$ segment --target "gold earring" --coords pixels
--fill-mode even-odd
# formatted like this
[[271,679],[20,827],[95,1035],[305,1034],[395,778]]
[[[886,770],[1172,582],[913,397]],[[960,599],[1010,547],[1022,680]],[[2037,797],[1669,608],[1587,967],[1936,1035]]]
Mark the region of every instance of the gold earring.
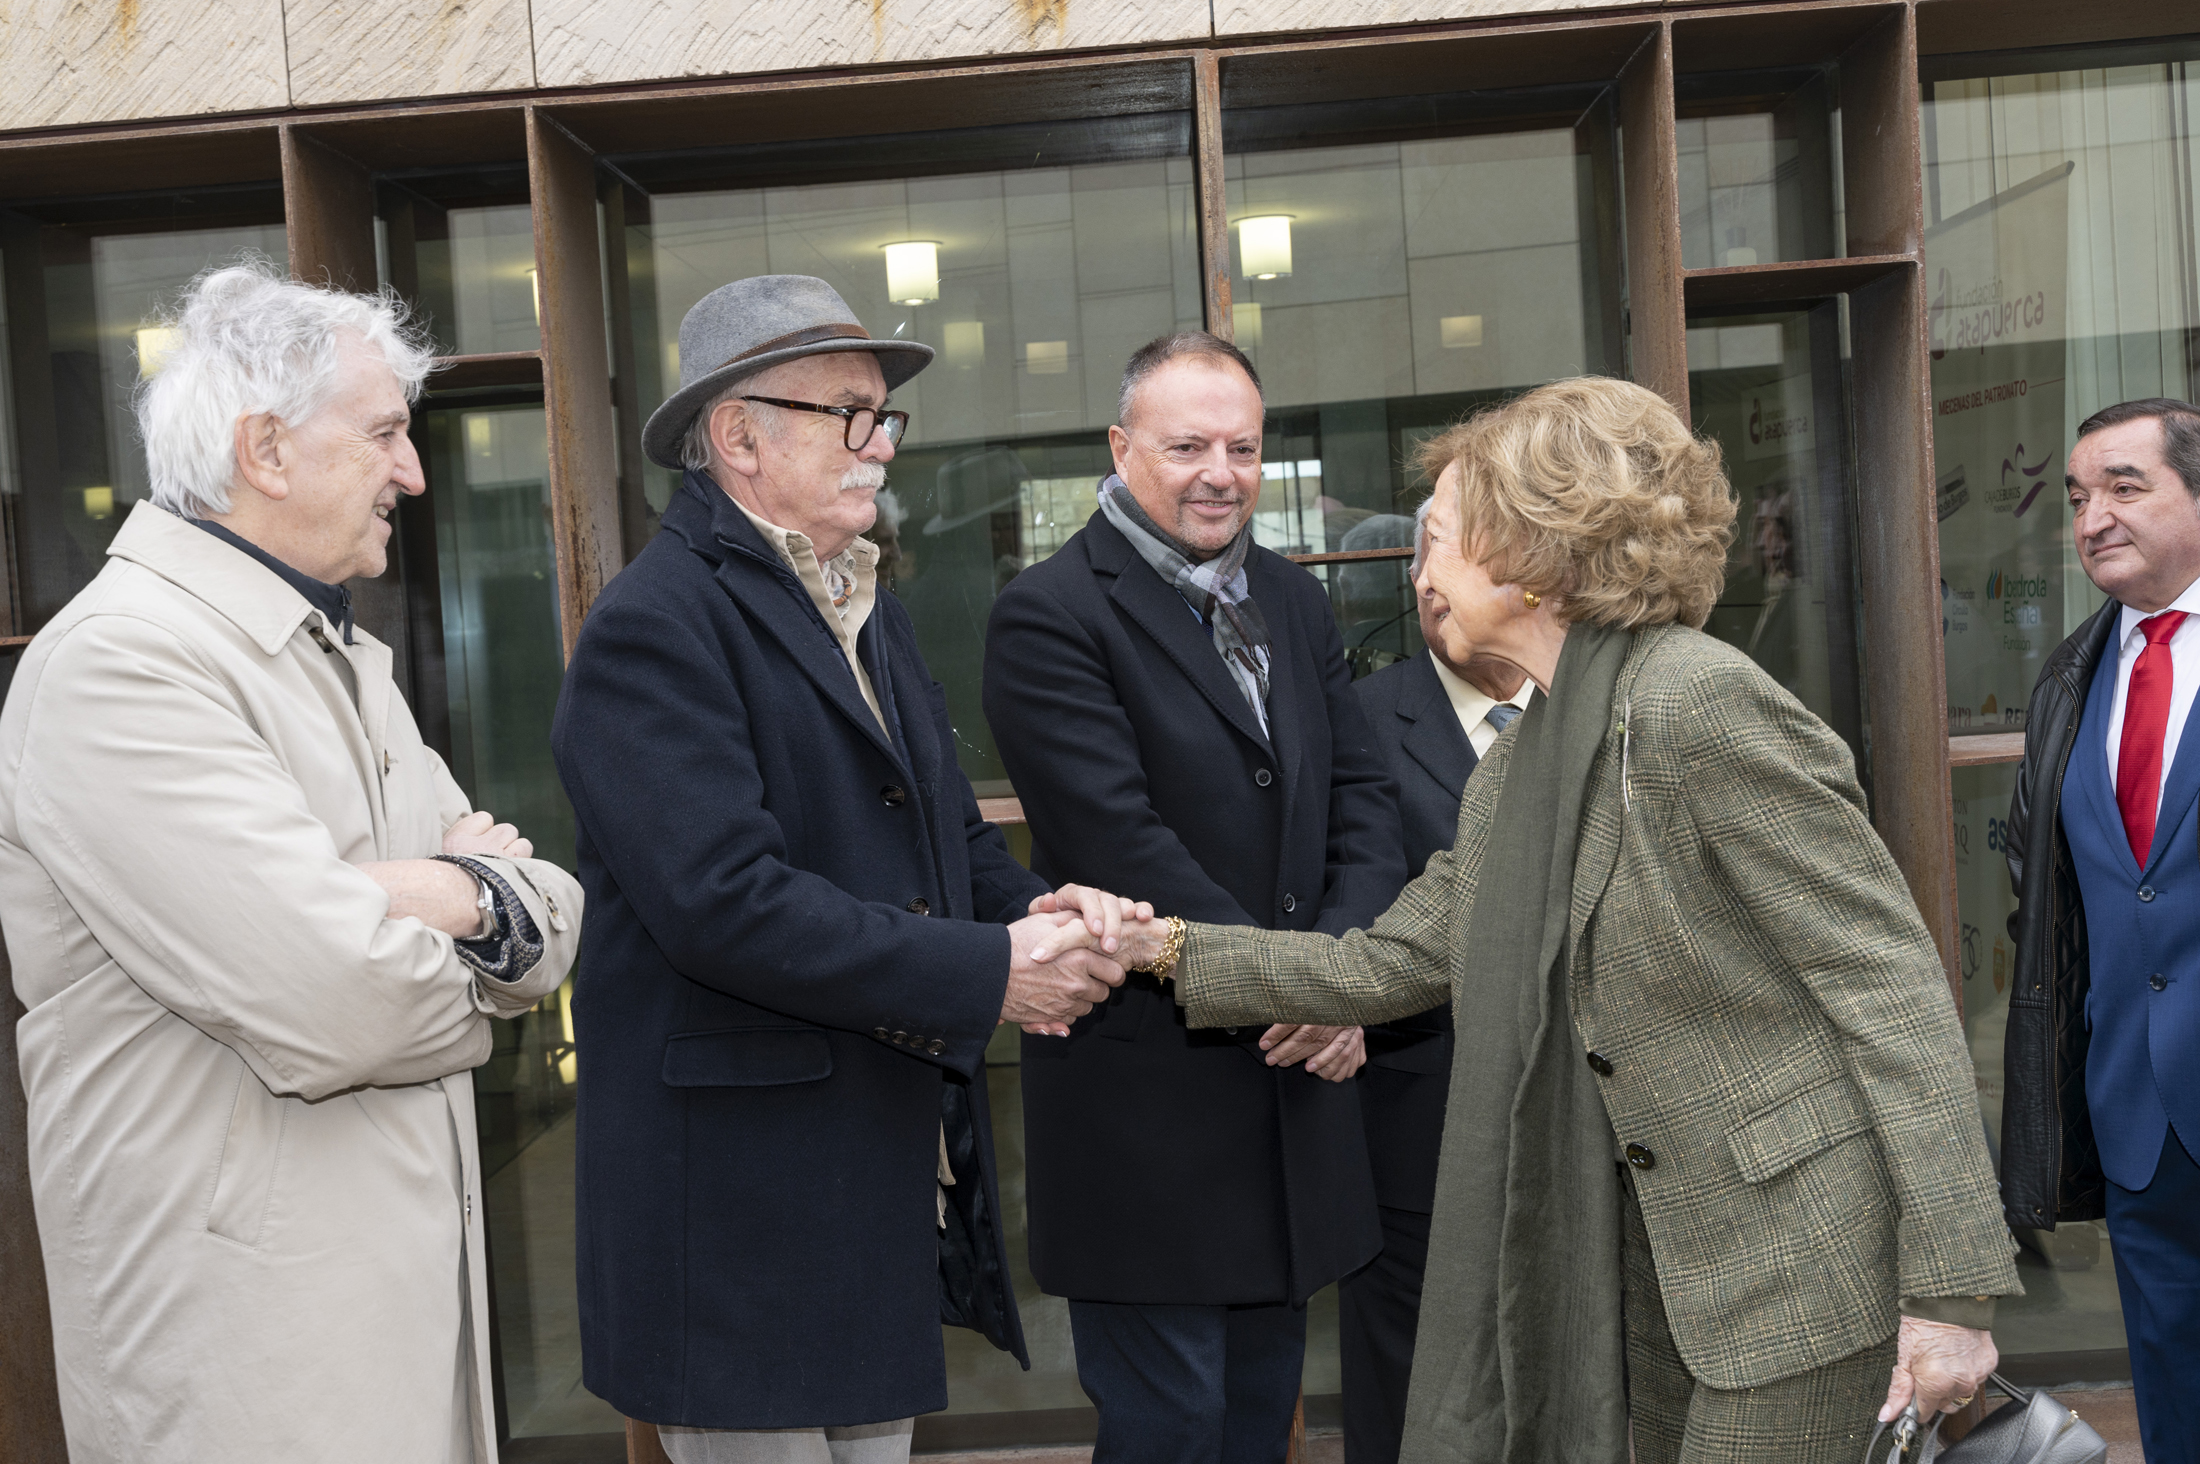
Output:
[[1542,602],[1542,597],[1538,593],[1523,590],[1522,599],[1527,608],[1532,609],[1539,607]]

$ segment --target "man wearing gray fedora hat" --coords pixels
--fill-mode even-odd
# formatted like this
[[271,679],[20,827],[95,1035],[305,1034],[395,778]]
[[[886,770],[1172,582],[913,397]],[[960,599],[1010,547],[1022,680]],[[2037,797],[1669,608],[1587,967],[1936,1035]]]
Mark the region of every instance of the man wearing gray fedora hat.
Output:
[[552,735],[557,763],[576,813],[581,879],[590,896],[578,978],[578,1255],[585,1384],[629,1416],[655,1423],[673,1464],[878,1464],[908,1456],[913,1416],[947,1405],[940,1322],[972,1327],[1023,1359],[994,1171],[982,1055],[998,1022],[1059,1033],[1123,980],[1111,958],[1122,922],[1152,911],[1076,885],[1054,891],[1016,863],[956,764],[953,731],[904,609],[879,587],[867,529],[908,416],[887,399],[932,359],[929,345],[872,338],[827,283],[803,276],[764,276],[722,286],[691,309],[680,328],[681,386],[646,424],[647,455],[687,472],[654,540],[595,602],[569,664]]

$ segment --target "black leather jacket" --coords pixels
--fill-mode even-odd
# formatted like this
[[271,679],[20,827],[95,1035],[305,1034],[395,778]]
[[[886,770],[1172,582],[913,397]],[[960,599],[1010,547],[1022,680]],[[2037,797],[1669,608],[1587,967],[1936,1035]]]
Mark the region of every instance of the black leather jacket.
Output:
[[[2057,1222],[2095,1219],[2104,1215],[2104,1182],[2085,1098],[2085,1063],[2089,1040],[2083,1016],[2090,977],[2085,918],[2072,856],[2059,822],[2060,793],[2090,682],[2123,608],[2112,599],[2051,653],[2035,686],[2027,713],[2026,748],[2012,801],[2004,848],[2019,904],[2008,920],[2017,953],[2004,1048],[2005,1088],[2001,1153],[2002,1195],[2007,1221],[2014,1228],[2053,1229]],[[2043,856],[2027,861],[2027,848],[2038,848]]]

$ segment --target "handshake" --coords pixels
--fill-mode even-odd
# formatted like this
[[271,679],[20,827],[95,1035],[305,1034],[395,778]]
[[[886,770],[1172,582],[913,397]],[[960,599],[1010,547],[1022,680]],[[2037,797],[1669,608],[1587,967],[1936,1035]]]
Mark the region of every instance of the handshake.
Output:
[[[1109,998],[1129,969],[1143,969],[1159,957],[1167,941],[1167,922],[1156,917],[1151,905],[1071,883],[1032,901],[1027,917],[1008,926],[1011,939],[1011,966],[1000,1019],[1035,1035],[1069,1036],[1069,1025]],[[1260,1042],[1269,1066],[1287,1066],[1304,1061],[1309,1072],[1338,1083],[1354,1075],[1365,1059],[1362,1028],[1278,1023],[1270,1027]]]

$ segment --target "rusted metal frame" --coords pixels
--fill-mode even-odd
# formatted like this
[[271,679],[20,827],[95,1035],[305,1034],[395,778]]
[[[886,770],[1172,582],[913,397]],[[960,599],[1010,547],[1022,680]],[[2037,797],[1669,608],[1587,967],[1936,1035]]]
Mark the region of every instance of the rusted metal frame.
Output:
[[1221,101],[1220,59],[1214,51],[1201,51],[1193,59],[1194,165],[1202,279],[1203,316],[1207,330],[1225,340],[1234,340]]
[[302,281],[356,291],[370,291],[377,287],[373,187],[368,170],[296,125],[285,124],[279,130],[285,224],[291,273]]
[[1823,299],[1861,287],[1886,274],[1916,263],[1915,253],[1779,262],[1758,265],[1685,270],[1682,279],[1684,300],[1691,311],[1784,304]]
[[2124,40],[2143,40],[2200,30],[2200,21],[2187,6],[2180,15],[2176,5],[2157,0],[2090,0],[2082,6],[2063,0],[1924,0],[1916,6],[1916,43],[1921,54],[1943,54],[1993,50],[2036,49]]
[[2020,731],[2014,732],[1950,736],[1948,740],[1948,757],[1951,768],[2013,763],[2022,759],[2025,735]]
[[1846,226],[1845,253],[1854,256],[1920,256],[1923,229],[1918,74],[1914,12],[1901,8],[1856,42],[1841,59],[1841,122]]
[[435,369],[428,382],[429,391],[446,391],[488,387],[520,387],[536,385],[544,380],[543,353],[539,351],[516,351],[442,357],[435,358]]
[[544,399],[548,437],[548,467],[562,647],[568,658],[592,600],[623,564],[613,438],[615,430],[605,330],[593,152],[555,121],[531,106],[525,115],[533,229],[540,293]]
[[1619,78],[1628,304],[1628,368],[1631,379],[1663,395],[1686,420],[1689,414],[1686,344],[1686,322],[1678,191],[1678,167],[1671,22],[1664,22],[1629,62]]
[[1289,555],[1283,556],[1295,564],[1306,566],[1374,560],[1412,559],[1416,552],[1413,548],[1396,546],[1357,551],[1339,551]]

